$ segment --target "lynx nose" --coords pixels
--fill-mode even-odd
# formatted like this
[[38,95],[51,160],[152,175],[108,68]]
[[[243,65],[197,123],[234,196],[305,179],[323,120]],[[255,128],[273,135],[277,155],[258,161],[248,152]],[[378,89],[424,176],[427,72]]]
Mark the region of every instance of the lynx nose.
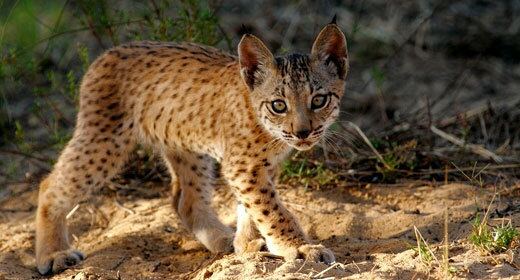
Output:
[[296,132],[296,136],[300,139],[305,139],[310,135],[311,131],[307,129],[303,129],[301,130]]

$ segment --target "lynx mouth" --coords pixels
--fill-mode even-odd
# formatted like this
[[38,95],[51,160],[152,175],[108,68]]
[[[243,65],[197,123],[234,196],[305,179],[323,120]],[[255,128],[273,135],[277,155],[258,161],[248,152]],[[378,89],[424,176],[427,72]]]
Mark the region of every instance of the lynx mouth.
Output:
[[291,143],[291,147],[292,146],[296,149],[300,151],[305,151],[310,149],[314,146],[316,142],[312,142],[307,140],[300,140],[295,143]]

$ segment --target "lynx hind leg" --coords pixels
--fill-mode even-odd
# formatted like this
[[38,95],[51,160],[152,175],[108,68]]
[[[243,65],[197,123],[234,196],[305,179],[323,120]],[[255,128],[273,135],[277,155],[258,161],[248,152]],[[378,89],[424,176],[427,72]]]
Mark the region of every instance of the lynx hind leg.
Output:
[[[83,197],[78,194],[75,194],[70,191],[57,188],[59,173],[55,171],[40,184],[39,206],[38,206],[36,222],[36,262],[38,270],[42,275],[49,274],[60,271],[79,262],[84,259],[83,253],[70,248],[68,237],[68,232],[65,219],[66,212],[70,210],[70,205]],[[69,194],[69,197],[63,196],[62,192]]]
[[179,152],[174,154],[169,154],[165,156],[170,172],[177,178],[172,184],[174,195],[174,206],[183,223],[207,249],[213,252],[232,252],[232,247],[233,233],[231,229],[223,224],[218,218],[216,214],[210,205],[211,197],[214,184],[214,164],[209,157],[191,154],[186,152]]
[[[84,257],[83,253],[70,248],[68,233],[65,216],[77,203],[87,198],[89,193],[108,179],[116,175],[122,166],[134,143],[129,139],[128,131],[118,137],[93,133],[83,133],[76,131],[75,135],[64,150],[50,175],[40,184],[38,208],[36,216],[36,262],[38,270],[41,274],[49,274],[61,271],[81,261]],[[83,137],[88,134],[91,137]]]
[[265,241],[260,234],[254,223],[251,216],[246,212],[246,208],[241,204],[237,204],[237,228],[233,242],[235,253],[239,253],[254,252],[263,251],[267,250]]

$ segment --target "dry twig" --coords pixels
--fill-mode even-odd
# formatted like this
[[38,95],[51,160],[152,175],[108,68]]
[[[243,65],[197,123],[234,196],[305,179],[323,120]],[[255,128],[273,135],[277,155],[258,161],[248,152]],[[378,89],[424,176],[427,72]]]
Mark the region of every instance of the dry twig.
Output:
[[438,127],[445,127],[450,125],[456,123],[459,118],[462,117],[467,120],[477,116],[481,116],[481,115],[489,110],[489,105],[484,105],[486,106],[483,106],[471,109],[463,113],[440,120],[437,124]]
[[135,211],[131,209],[126,207],[120,203],[117,199],[118,198],[114,198],[114,202],[117,207],[132,215],[133,214],[135,214]]
[[[327,268],[323,270],[317,274],[311,277],[314,279],[322,277],[327,272],[331,270],[339,267],[339,268],[344,270],[345,269],[343,264],[338,262],[336,262],[332,264]],[[332,279],[335,279],[333,276]]]
[[454,144],[463,148],[466,148],[472,152],[483,157],[487,159],[491,159],[498,163],[502,162],[503,160],[501,157],[479,145],[465,143],[465,141],[451,134],[445,132],[432,125],[430,129],[433,133]]
[[[357,125],[351,122],[346,122],[352,127],[353,127],[360,136],[364,141],[370,148],[375,155],[385,167],[386,168],[390,170],[394,169],[386,163],[386,162],[378,151],[377,151],[368,138]],[[340,126],[344,129],[346,129],[345,125],[343,123],[339,123]]]
[[67,220],[71,218],[75,212],[79,209],[80,205],[81,204],[76,204],[76,205],[66,216],[66,218]]

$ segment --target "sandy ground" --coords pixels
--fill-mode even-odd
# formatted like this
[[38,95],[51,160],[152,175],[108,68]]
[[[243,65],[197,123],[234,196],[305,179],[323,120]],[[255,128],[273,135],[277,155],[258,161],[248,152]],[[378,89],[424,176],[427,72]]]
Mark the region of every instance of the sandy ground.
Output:
[[[288,207],[298,216],[304,228],[310,235],[333,250],[339,263],[334,267],[302,261],[284,262],[278,258],[261,253],[240,256],[234,255],[215,255],[204,249],[181,225],[170,204],[171,197],[166,184],[144,185],[115,191],[104,191],[88,203],[82,203],[69,220],[75,245],[89,256],[83,263],[49,279],[323,279],[440,279],[436,263],[427,268],[412,248],[416,241],[412,228],[414,224],[431,244],[440,244],[443,238],[443,210],[449,207],[450,264],[456,271],[451,277],[475,279],[520,279],[520,261],[518,248],[500,255],[483,256],[466,241],[471,228],[470,221],[476,212],[486,208],[494,193],[494,189],[458,184],[439,186],[379,186],[333,187],[317,190],[306,190],[302,187],[280,186],[279,190]],[[0,279],[39,279],[34,260],[34,216],[37,192],[28,185],[11,186],[12,196],[0,202]],[[520,224],[519,190],[518,186],[508,189],[509,195],[499,196],[492,208],[492,217],[511,217],[515,226]],[[217,191],[215,205],[224,221],[230,224],[234,222],[234,202],[231,194],[222,186]],[[432,246],[440,259],[441,253],[437,246]]]

